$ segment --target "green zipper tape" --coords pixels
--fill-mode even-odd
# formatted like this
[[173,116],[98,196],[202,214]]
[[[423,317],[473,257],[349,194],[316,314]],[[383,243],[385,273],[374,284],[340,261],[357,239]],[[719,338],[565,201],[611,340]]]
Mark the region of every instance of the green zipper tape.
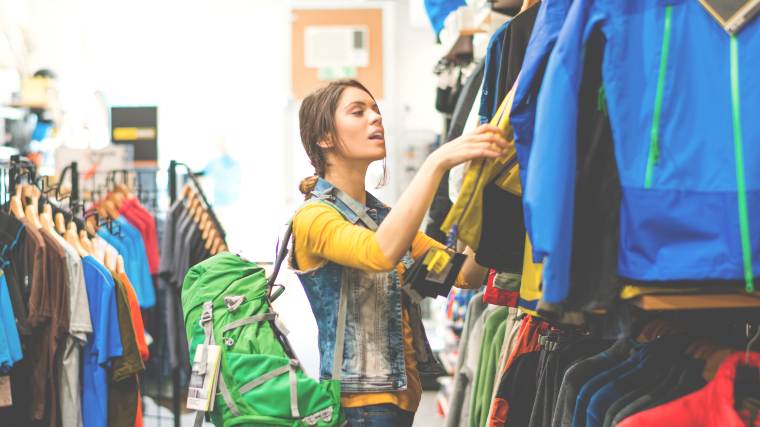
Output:
[[733,129],[733,137],[736,165],[738,209],[739,213],[741,243],[743,259],[745,285],[747,293],[754,291],[748,212],[746,197],[746,188],[744,168],[742,133],[740,117],[739,67],[738,54],[738,42],[735,36],[730,37],[730,73]]
[[664,30],[656,91],[655,100],[650,138],[649,151],[646,169],[645,182],[645,188],[651,188],[652,184],[654,164],[659,160],[659,143],[660,119],[664,94],[664,89],[669,50],[671,28],[672,16],[672,5],[667,5],[665,11]]

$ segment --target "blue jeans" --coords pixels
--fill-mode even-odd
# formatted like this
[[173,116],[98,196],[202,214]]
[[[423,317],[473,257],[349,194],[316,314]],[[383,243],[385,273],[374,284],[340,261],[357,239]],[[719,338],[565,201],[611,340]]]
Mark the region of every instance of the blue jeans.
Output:
[[354,408],[343,408],[342,410],[347,418],[349,427],[411,427],[416,413],[405,411],[394,405],[390,404],[381,404],[379,405],[373,405]]

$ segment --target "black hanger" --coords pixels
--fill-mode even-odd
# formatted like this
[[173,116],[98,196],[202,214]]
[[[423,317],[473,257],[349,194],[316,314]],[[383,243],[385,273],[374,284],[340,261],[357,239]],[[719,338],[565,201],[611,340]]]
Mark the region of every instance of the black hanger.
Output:
[[747,406],[747,400],[760,400],[760,373],[757,367],[750,365],[749,358],[752,345],[760,338],[760,327],[757,327],[757,330],[746,346],[744,360],[737,365],[734,384],[734,401],[737,410],[744,406]]

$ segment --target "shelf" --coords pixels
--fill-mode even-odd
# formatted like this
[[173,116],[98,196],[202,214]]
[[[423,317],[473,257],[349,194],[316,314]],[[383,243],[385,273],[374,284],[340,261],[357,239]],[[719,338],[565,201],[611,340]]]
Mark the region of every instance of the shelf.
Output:
[[645,295],[637,297],[631,300],[631,304],[645,311],[699,310],[710,309],[737,309],[760,308],[760,297],[752,294],[740,293],[720,293],[718,294],[696,294],[690,295],[686,294],[674,295]]

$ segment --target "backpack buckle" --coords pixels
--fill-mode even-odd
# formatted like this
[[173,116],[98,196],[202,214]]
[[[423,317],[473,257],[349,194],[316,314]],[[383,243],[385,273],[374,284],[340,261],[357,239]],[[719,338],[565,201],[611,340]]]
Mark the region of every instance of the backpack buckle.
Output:
[[203,311],[199,322],[202,327],[205,323],[212,321],[213,315],[213,303],[210,301],[206,301],[208,302],[204,302]]
[[232,312],[236,311],[239,307],[246,299],[244,295],[239,295],[235,296],[227,296],[223,298],[227,307],[228,311]]

